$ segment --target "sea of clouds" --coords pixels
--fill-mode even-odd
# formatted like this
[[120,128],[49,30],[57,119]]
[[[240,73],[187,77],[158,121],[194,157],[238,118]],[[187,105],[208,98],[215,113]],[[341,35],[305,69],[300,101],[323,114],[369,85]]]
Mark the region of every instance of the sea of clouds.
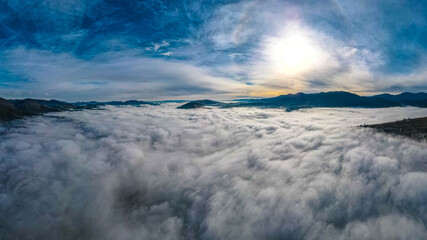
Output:
[[107,107],[101,110],[55,113],[2,124],[0,128],[0,239],[210,239],[427,239],[427,143],[379,133],[371,129],[359,128],[360,124],[377,123],[427,115],[427,109],[411,108],[364,109],[309,109],[289,112],[279,109],[260,109],[252,108],[176,110],[176,104],[164,104],[159,106],[135,107]]

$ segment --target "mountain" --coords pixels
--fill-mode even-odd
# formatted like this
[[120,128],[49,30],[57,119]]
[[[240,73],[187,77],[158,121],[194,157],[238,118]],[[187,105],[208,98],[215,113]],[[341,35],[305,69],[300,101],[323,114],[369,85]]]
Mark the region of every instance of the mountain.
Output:
[[227,104],[216,101],[211,101],[213,100],[204,99],[206,100],[200,100],[189,102],[183,105],[178,107],[180,109],[191,109],[200,108],[208,106],[227,106]]
[[[45,113],[55,111],[59,111],[60,109],[58,108],[49,106],[48,101],[43,100],[29,99],[25,99],[21,100],[10,100],[14,107],[27,114],[34,114]],[[55,107],[55,104],[51,105]],[[60,106],[59,103],[58,106]]]
[[[297,108],[316,107],[359,107],[374,108],[389,107],[400,106],[400,104],[386,99],[373,97],[368,97],[360,96],[356,94],[342,91],[336,91],[334,92],[325,92],[310,94],[299,93],[295,94],[282,95],[277,97],[257,100],[259,105],[259,103],[264,104],[268,106],[287,107]],[[252,103],[248,103],[249,105],[253,104],[257,104],[257,102]]]
[[423,117],[421,118],[409,119],[405,119],[400,121],[390,122],[378,124],[368,125],[363,125],[360,127],[372,128],[378,131],[396,135],[406,136],[414,139],[419,140],[427,139],[427,117]]
[[27,116],[31,116],[50,112],[65,111],[73,110],[92,109],[98,109],[100,106],[111,105],[119,106],[124,105],[128,105],[137,106],[142,104],[146,104],[155,105],[156,103],[134,100],[121,101],[99,102],[91,101],[93,102],[85,102],[69,103],[61,101],[55,100],[25,99],[17,99],[7,100],[0,97],[0,121],[4,121],[16,119],[21,118]]
[[283,107],[289,110],[294,110],[302,108],[323,107],[354,107],[373,108],[392,107],[401,106],[400,103],[382,98],[376,97],[365,97],[352,93],[340,91],[334,92],[325,92],[310,94],[300,93],[294,94],[282,95],[277,97],[260,99],[246,100],[237,101],[232,103],[223,103],[212,101],[213,103],[207,102],[211,105],[206,104],[207,100],[201,100],[190,102],[179,107],[183,109],[197,108],[207,106],[232,107],[265,107],[272,108]]
[[[14,99],[12,100],[7,100],[9,101],[19,108],[22,108],[26,106],[32,109],[31,105],[34,107],[38,107],[42,106],[47,108],[49,108],[44,110],[49,111],[52,109],[56,109],[57,110],[62,109],[64,110],[71,109],[75,106],[69,103],[56,100],[50,100],[30,99]],[[39,105],[41,106],[36,106]]]
[[[55,111],[59,111],[60,109],[50,107],[44,104],[38,100],[33,99],[13,100],[9,101],[5,99],[1,98],[0,101],[0,121],[10,120],[19,118],[27,116],[35,115]],[[44,99],[40,101],[45,101]]]
[[12,103],[6,100],[7,99],[0,98],[0,121],[12,120],[13,119],[19,118],[23,116],[23,112],[15,107]]
[[89,109],[98,108],[94,105],[86,105],[76,106],[70,103],[54,100],[27,99],[19,99],[7,100],[0,97],[0,121],[4,121],[16,119],[21,118],[27,116],[31,116],[51,112],[71,110]]
[[85,102],[77,102],[72,104],[75,106],[83,106],[92,105],[101,106],[108,105],[119,106],[123,106],[128,105],[135,106],[143,104],[150,105],[157,105],[156,103],[144,101],[134,100],[129,100],[125,101],[118,101],[100,102],[95,101]]
[[404,106],[406,106],[427,107],[427,93],[414,93],[406,92],[396,95],[386,94],[382,94],[374,96],[373,97],[385,99],[397,102]]
[[[367,97],[348,92],[340,91],[326,92],[308,94],[302,93],[282,95],[277,97],[258,99],[244,99],[236,100],[230,103],[225,103],[206,99],[188,102],[178,107],[181,109],[191,109],[207,107],[220,107],[224,108],[239,107],[283,108],[289,111],[296,110],[302,108],[325,107],[349,107],[376,108],[406,106],[427,107],[427,93],[410,93],[406,92],[397,95],[385,94]],[[101,106],[109,105],[120,106],[125,105],[138,106],[143,104],[156,105],[160,103],[135,100],[120,101],[98,102],[94,101],[88,102],[83,102],[69,103],[56,100],[22,99],[7,100],[0,97],[0,121],[9,120],[34,115],[57,111],[77,110],[86,109],[97,109]]]

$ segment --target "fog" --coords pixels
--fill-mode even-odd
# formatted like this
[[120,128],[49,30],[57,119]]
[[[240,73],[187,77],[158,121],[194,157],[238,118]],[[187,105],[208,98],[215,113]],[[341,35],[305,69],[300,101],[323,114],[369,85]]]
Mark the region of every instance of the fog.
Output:
[[427,115],[427,109],[411,108],[364,109],[308,109],[290,112],[279,109],[261,109],[251,108],[183,110],[175,108],[177,104],[165,104],[158,106],[136,107],[109,107],[99,110],[54,113],[44,116],[28,118],[0,125],[0,239],[283,239],[427,239],[427,143],[376,132],[372,129],[358,128],[360,124],[377,123]]

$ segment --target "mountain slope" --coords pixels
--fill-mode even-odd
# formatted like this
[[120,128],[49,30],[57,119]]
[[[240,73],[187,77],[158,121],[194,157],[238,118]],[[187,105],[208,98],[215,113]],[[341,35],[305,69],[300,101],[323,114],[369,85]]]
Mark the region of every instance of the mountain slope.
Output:
[[421,117],[423,118],[406,119],[399,121],[383,123],[379,124],[367,125],[360,126],[363,127],[372,128],[378,131],[387,133],[409,137],[418,140],[427,139],[427,117]]
[[69,103],[61,101],[55,100],[25,99],[17,99],[7,100],[0,97],[0,121],[4,121],[16,119],[24,117],[29,116],[51,112],[72,110],[93,109],[97,109],[101,106],[108,105],[113,105],[117,106],[124,105],[130,105],[135,106],[143,104],[149,104],[153,105],[154,103],[142,101],[135,100],[121,101],[99,102],[87,102]]
[[[213,101],[210,106],[231,107],[267,107],[272,108],[283,107],[289,110],[294,110],[302,108],[321,107],[358,107],[373,108],[392,107],[401,106],[401,104],[397,102],[381,98],[373,97],[366,97],[347,92],[337,91],[339,92],[325,92],[310,94],[299,93],[295,94],[282,95],[277,97],[261,99],[245,100],[237,101],[233,103],[221,103]],[[190,102],[179,107],[184,109],[197,108],[209,105],[205,103],[208,100],[200,100],[196,101]]]
[[10,120],[22,117],[24,113],[18,109],[10,102],[5,99],[1,98],[0,99],[0,121],[3,121]]
[[189,102],[185,104],[178,107],[180,109],[191,109],[200,108],[208,106],[227,106],[227,104],[216,101],[206,99],[204,100],[200,100]]
[[266,99],[259,100],[259,103],[288,107],[366,107],[371,108],[400,106],[400,104],[396,102],[381,98],[369,97],[365,97],[352,93],[340,91],[334,92],[325,92],[310,94],[299,93],[295,94],[282,95],[277,97]]
[[95,101],[85,102],[77,102],[72,104],[75,106],[85,106],[92,105],[101,106],[106,105],[121,106],[128,105],[135,106],[144,104],[151,105],[156,105],[155,103],[151,102],[135,100],[128,100],[126,101],[118,101],[100,102]]
[[406,106],[427,107],[427,93],[421,93],[423,92],[417,93],[412,93],[406,92],[396,95],[386,94],[382,94],[374,96],[372,97],[380,98],[388,100],[397,102],[405,106]]
[[68,103],[55,100],[43,100],[33,99],[7,100],[0,97],[0,121],[4,121],[16,119],[21,118],[27,116],[31,116],[44,113],[51,112],[69,110],[78,109],[72,105]]

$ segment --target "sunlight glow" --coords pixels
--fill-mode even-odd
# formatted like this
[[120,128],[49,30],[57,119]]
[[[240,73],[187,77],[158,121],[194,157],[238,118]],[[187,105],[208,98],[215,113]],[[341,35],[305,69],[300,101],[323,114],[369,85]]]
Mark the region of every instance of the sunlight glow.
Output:
[[304,63],[308,56],[308,48],[302,44],[296,41],[291,41],[293,42],[284,42],[283,44],[279,44],[277,47],[276,52],[276,59],[280,64],[280,62],[284,64],[284,67],[294,69],[292,68],[297,68],[304,64]]
[[335,45],[329,37],[297,22],[286,24],[281,31],[279,31],[273,35],[266,38],[260,43],[260,50],[261,56],[256,62],[251,78],[254,85],[249,91],[253,94],[258,94],[261,96],[268,96],[279,90],[283,92],[292,93],[300,92],[309,87],[311,80],[315,80],[319,76],[324,76],[325,73],[339,69],[340,64],[332,53],[337,50],[328,48]]
[[269,53],[274,63],[279,71],[291,74],[299,72],[309,67],[313,53],[312,48],[308,43],[307,39],[305,39],[299,36],[291,36],[293,37],[282,39],[278,39],[271,44],[269,51]]
[[319,35],[314,31],[310,29],[302,27],[297,24],[290,24],[284,28],[283,32],[279,33],[274,37],[268,38],[265,42],[264,51],[267,62],[272,70],[271,73],[279,78],[295,76],[300,76],[321,66],[323,66],[323,60],[326,60],[328,54],[325,52],[319,44]]

